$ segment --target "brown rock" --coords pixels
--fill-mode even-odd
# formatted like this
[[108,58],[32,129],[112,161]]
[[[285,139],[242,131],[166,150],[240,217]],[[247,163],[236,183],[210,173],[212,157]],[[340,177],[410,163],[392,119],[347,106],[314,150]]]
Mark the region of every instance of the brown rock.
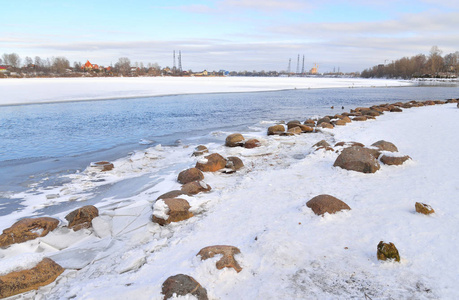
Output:
[[157,200],[162,199],[172,198],[176,198],[182,195],[191,195],[189,194],[188,194],[182,190],[172,190],[172,191],[165,193],[161,195],[157,198]]
[[231,147],[243,146],[245,138],[241,135],[243,134],[236,133],[229,135],[226,139],[225,144],[226,146]]
[[338,126],[344,126],[348,123],[341,119],[338,120],[333,123]]
[[365,148],[354,146],[353,147],[345,148],[341,153],[336,160],[334,164],[335,167],[340,167],[347,170],[351,170],[359,172],[368,173],[373,173],[380,169],[380,165],[373,155]]
[[301,134],[302,132],[301,128],[298,125],[289,129],[288,130],[289,133],[297,134]]
[[270,126],[268,129],[268,135],[279,135],[280,133],[285,132],[285,129],[284,125],[278,124],[279,125]]
[[393,143],[382,140],[376,142],[371,145],[372,146],[376,147],[383,151],[396,152],[398,152],[398,150],[396,146]]
[[326,122],[322,122],[317,126],[323,128],[332,129],[334,128],[333,124]]
[[393,259],[398,262],[400,262],[400,256],[398,251],[394,244],[390,242],[389,244],[385,243],[381,240],[377,247],[377,256],[378,260],[384,260]]
[[165,219],[161,218],[154,215],[152,217],[152,221],[161,225],[165,225],[169,224],[173,222],[177,222],[185,220],[193,217],[193,213],[189,212],[190,206],[187,200],[179,198],[170,198],[168,199],[162,199],[157,201],[163,201],[168,206],[169,210],[167,214],[169,218]]
[[342,119],[343,121],[347,123],[351,123],[352,122],[350,118],[348,116],[344,116]]
[[231,156],[227,158],[227,162],[225,167],[233,170],[236,171],[244,167],[244,165],[241,159],[237,157]]
[[315,130],[311,127],[306,125],[298,125],[298,126],[304,134],[305,133],[309,133],[314,131]]
[[0,298],[4,298],[23,293],[28,291],[37,289],[42,286],[45,286],[55,281],[58,276],[63,273],[64,269],[52,260],[48,258],[44,258],[41,262],[37,264],[34,268],[27,270],[12,272],[6,275],[0,276]]
[[93,219],[99,215],[98,209],[94,206],[90,205],[87,205],[73,211],[66,216],[65,219],[69,222],[68,227],[69,228],[74,229],[72,230],[77,231],[84,228],[88,228],[93,227],[91,223]]
[[320,118],[317,122],[317,126],[324,122],[329,123],[330,123],[331,119],[328,117],[322,117],[324,118]]
[[192,181],[197,181],[205,179],[203,174],[199,169],[195,168],[190,168],[179,173],[178,178],[178,182],[184,184],[185,184]]
[[193,151],[193,156],[199,156],[204,155],[204,154],[209,152],[207,147],[203,145],[200,145],[196,147],[194,153]]
[[221,156],[221,155],[217,153],[213,153],[213,154],[206,156],[205,155],[206,162],[202,162],[198,161],[196,164],[195,168],[196,168],[204,172],[214,172],[219,170],[225,168],[226,164],[226,159]]
[[190,182],[182,186],[181,190],[186,194],[189,195],[193,195],[197,194],[201,192],[207,192],[211,190],[211,187],[207,184],[202,181],[193,181],[195,182]]
[[99,161],[101,162],[96,162],[91,164],[91,166],[98,168],[101,172],[109,171],[113,169],[114,167],[113,163],[111,163],[107,161]]
[[249,139],[244,145],[245,148],[250,149],[254,148],[259,147],[261,146],[261,142],[260,144],[259,140],[255,139]]
[[330,147],[330,145],[327,141],[323,140],[320,141],[313,145],[313,147]]
[[369,153],[376,159],[378,159],[381,154],[379,150],[378,149],[366,148],[365,148],[368,153]]
[[390,109],[390,112],[403,112],[403,110],[398,107],[394,107]]
[[339,142],[335,144],[335,147],[341,147],[345,145],[345,142]]
[[163,300],[166,300],[173,297],[175,293],[177,297],[178,296],[184,296],[188,294],[195,296],[199,300],[208,300],[207,292],[206,289],[201,286],[194,278],[187,275],[181,274],[169,277],[163,284],[162,287],[162,293],[164,296]]
[[392,156],[383,155],[380,159],[382,163],[383,163],[387,165],[401,165],[406,161],[409,159],[411,159],[411,157],[406,155],[407,156],[400,156],[396,157]]
[[435,212],[433,208],[430,205],[418,202],[416,202],[415,205],[416,212],[427,215]]
[[287,129],[290,129],[295,127],[302,124],[301,123],[299,120],[295,120],[293,121],[289,121],[287,124]]
[[59,225],[59,220],[53,218],[47,217],[42,217],[38,218],[26,218],[16,222],[11,227],[4,230],[2,235],[0,235],[0,248],[7,247],[12,244],[19,243],[45,236],[51,231],[55,229]]
[[330,195],[322,194],[324,195],[319,195],[313,198],[306,203],[307,207],[311,208],[316,215],[322,215],[326,213],[333,214],[339,211],[344,210],[349,210],[351,209],[347,204],[340,200]]
[[312,127],[314,127],[316,123],[315,122],[314,120],[310,119],[309,119],[305,121],[304,124],[305,125]]
[[242,269],[234,257],[235,254],[239,254],[240,250],[237,247],[224,245],[218,245],[214,246],[211,246],[201,249],[197,255],[201,256],[201,260],[205,260],[213,257],[216,255],[224,255],[221,259],[217,261],[216,265],[217,269],[222,270],[220,269],[227,268],[232,268],[239,273]]
[[369,116],[373,116],[375,117],[381,115],[381,113],[375,110],[370,109],[368,110],[361,111],[362,115]]
[[329,151],[333,152],[335,150],[331,147],[319,147],[315,150],[317,151],[322,150]]
[[365,116],[356,116],[351,120],[354,121],[366,121],[367,119],[367,117]]

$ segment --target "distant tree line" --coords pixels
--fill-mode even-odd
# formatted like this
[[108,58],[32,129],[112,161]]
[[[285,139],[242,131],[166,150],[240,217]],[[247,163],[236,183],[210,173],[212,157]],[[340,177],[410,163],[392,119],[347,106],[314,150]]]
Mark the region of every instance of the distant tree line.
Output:
[[429,55],[419,54],[415,56],[402,58],[387,64],[381,64],[365,70],[361,74],[362,77],[367,78],[400,78],[404,79],[419,78],[457,78],[459,71],[459,51],[442,56],[442,51],[437,46],[433,46],[430,51]]
[[68,59],[62,56],[47,58],[42,58],[38,56],[34,58],[28,57],[21,59],[19,55],[15,53],[5,53],[0,58],[0,78],[5,77],[82,77],[86,76],[90,77],[111,76],[158,76],[162,75],[161,67],[156,63],[149,63],[145,66],[142,62],[131,63],[130,59],[126,57],[119,58],[118,62],[113,66],[104,67],[97,65],[97,68],[86,68],[83,63],[75,61],[72,66]]

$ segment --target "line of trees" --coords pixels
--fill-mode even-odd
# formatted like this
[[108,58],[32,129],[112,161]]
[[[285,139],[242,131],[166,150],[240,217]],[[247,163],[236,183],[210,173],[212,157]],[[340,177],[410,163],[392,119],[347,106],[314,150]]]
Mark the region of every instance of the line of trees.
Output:
[[442,56],[442,51],[437,46],[433,46],[430,51],[428,56],[421,54],[410,57],[404,57],[390,63],[377,65],[365,70],[360,75],[365,78],[400,78],[404,79],[419,78],[457,78],[459,71],[459,51]]
[[106,68],[100,67],[96,69],[89,69],[85,68],[83,63],[75,61],[72,66],[66,57],[61,56],[48,58],[42,58],[38,56],[34,58],[28,57],[21,59],[19,55],[15,53],[4,53],[0,58],[0,66],[3,66],[4,72],[0,72],[0,78],[8,76],[11,77],[69,77],[92,76],[142,76],[144,75],[157,76],[161,75],[161,67],[156,63],[148,63],[145,67],[142,62],[131,63],[130,59],[126,57],[121,57],[115,65]]

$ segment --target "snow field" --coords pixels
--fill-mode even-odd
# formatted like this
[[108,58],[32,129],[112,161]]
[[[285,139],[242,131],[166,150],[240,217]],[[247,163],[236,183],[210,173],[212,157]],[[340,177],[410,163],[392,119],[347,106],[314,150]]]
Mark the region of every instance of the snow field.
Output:
[[[84,195],[89,195],[93,188],[107,184],[115,184],[127,179],[139,180],[146,176],[150,179],[130,197],[107,197],[97,204],[101,215],[93,221],[94,229],[74,233],[62,228],[43,238],[0,250],[1,259],[12,259],[28,253],[44,253],[67,269],[57,283],[27,295],[49,299],[162,299],[161,285],[170,276],[182,273],[194,277],[207,291],[210,299],[327,299],[372,298],[454,299],[458,297],[456,283],[459,279],[456,267],[459,263],[457,254],[459,227],[459,203],[454,200],[458,192],[457,171],[459,162],[454,155],[458,145],[459,112],[455,104],[407,109],[402,113],[387,113],[374,120],[353,123],[317,134],[305,134],[291,137],[265,136],[267,123],[260,124],[259,134],[245,135],[246,139],[253,137],[260,139],[263,147],[252,149],[223,147],[224,140],[230,132],[219,133],[222,143],[207,145],[211,153],[217,152],[224,156],[240,156],[246,167],[233,174],[205,173],[204,181],[212,187],[212,192],[186,197],[196,217],[163,227],[151,222],[152,206],[159,195],[180,187],[176,180],[179,171],[194,165],[199,158],[191,157],[193,147],[155,147],[115,161],[113,171],[102,173],[94,172],[90,167],[80,174],[72,175],[72,182],[56,189],[22,194],[26,206],[32,208],[1,220],[2,228],[10,226],[16,218],[47,205],[72,198],[86,206]],[[323,150],[315,151],[312,146],[323,138],[332,145],[341,141],[355,141],[369,145],[381,139],[395,143],[401,155],[410,155],[412,159],[401,166],[383,166],[374,174],[363,174],[332,167],[338,153]],[[202,262],[196,255],[203,247],[222,244],[236,246],[242,251],[236,258],[243,269],[239,274],[233,269],[216,270],[215,265],[220,256]],[[347,203],[352,210],[318,217],[304,204],[318,194],[330,194]],[[395,243],[401,255],[401,263],[381,262],[376,259],[376,247],[380,240]],[[429,203],[437,212],[427,217],[414,212],[414,202]],[[63,195],[54,199],[46,199],[45,193]],[[55,216],[64,220],[65,213]]]

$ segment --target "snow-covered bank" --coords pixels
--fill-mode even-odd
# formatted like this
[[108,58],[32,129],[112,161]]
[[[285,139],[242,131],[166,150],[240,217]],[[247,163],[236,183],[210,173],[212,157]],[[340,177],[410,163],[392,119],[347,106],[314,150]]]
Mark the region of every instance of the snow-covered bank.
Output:
[[[169,169],[163,173],[161,181],[150,189],[147,184],[134,197],[108,197],[97,205],[101,214],[93,229],[75,233],[60,229],[41,239],[13,246],[0,252],[3,260],[14,260],[19,253],[42,252],[67,268],[56,284],[41,289],[36,296],[48,299],[162,299],[161,285],[169,276],[181,273],[193,276],[207,291],[210,299],[330,299],[365,298],[365,294],[374,299],[454,299],[459,297],[457,289],[459,259],[457,255],[459,227],[459,203],[453,200],[457,197],[457,170],[459,166],[455,151],[459,145],[459,111],[454,103],[429,107],[407,109],[402,113],[386,113],[373,121],[357,122],[320,133],[286,137],[266,137],[264,129],[258,136],[264,146],[255,149],[227,148],[222,145],[226,135],[233,132],[219,133],[222,143],[207,145],[211,151],[227,156],[235,155],[242,158],[246,167],[235,174],[205,173],[205,181],[212,187],[212,191],[187,198],[197,216],[182,222],[162,227],[149,221],[152,214],[151,205],[159,194],[181,187],[175,180],[180,170]],[[75,175],[72,182],[55,190],[37,191],[27,199],[27,205],[34,209],[60,201],[79,201],[85,205],[82,193],[91,187],[111,182],[148,173],[153,181],[157,180],[157,171],[172,162],[180,162],[184,168],[193,166],[198,158],[190,156],[194,148],[185,146],[176,148],[158,147],[116,161],[114,171],[93,175],[92,170]],[[383,166],[376,174],[363,174],[332,167],[338,153],[323,150],[315,151],[310,146],[325,138],[332,145],[340,141],[356,141],[368,145],[383,139],[393,142],[402,154],[410,155],[413,159],[401,166]],[[235,256],[243,269],[239,274],[232,269],[216,270],[215,265],[217,258],[201,261],[196,255],[203,247],[220,244],[237,246],[242,254]],[[353,210],[318,217],[304,204],[318,194],[330,194],[346,202]],[[376,259],[376,245],[382,240],[395,243],[402,258],[401,263],[381,262]],[[437,212],[430,217],[414,213],[414,202],[429,203]],[[2,219],[1,225],[4,229],[11,224]],[[61,198],[45,197],[60,192]],[[65,213],[55,216],[64,221]]]
[[211,93],[247,92],[270,91],[292,89],[356,87],[384,87],[407,86],[413,84],[408,81],[373,79],[347,78],[319,78],[297,77],[279,77],[273,78],[259,77],[138,77],[134,78],[82,78],[4,79],[0,80],[0,95],[8,95],[0,99],[0,105],[13,105],[31,103],[41,103],[67,101],[75,101],[105,99],[156,96],[182,94]]

